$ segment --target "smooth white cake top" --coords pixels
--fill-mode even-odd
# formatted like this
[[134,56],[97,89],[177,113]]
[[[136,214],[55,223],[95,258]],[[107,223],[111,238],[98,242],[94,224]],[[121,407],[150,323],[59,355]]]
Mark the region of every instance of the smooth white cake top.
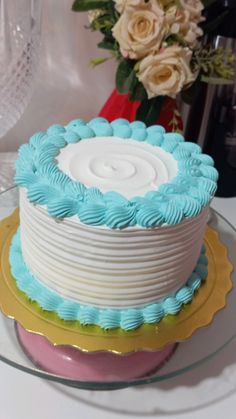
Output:
[[114,191],[119,193],[127,198],[131,198],[135,196],[143,196],[149,191],[156,190],[161,185],[168,182],[177,175],[177,163],[170,153],[166,152],[159,147],[154,147],[146,143],[137,141],[133,139],[123,139],[116,137],[95,137],[97,138],[86,139],[77,143],[68,145],[62,149],[57,157],[58,165],[61,171],[68,175],[72,179],[78,181],[89,187],[97,187],[103,192]]

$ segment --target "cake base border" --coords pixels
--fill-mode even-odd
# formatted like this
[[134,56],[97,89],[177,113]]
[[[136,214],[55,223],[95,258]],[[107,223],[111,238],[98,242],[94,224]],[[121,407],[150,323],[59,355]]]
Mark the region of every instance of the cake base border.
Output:
[[146,324],[135,330],[126,332],[120,329],[104,330],[97,326],[83,326],[75,321],[62,321],[56,314],[44,311],[35,303],[30,302],[23,292],[19,291],[11,274],[9,262],[9,251],[11,240],[19,224],[19,211],[15,210],[12,215],[0,222],[0,308],[6,316],[19,322],[23,328],[30,332],[44,336],[54,345],[69,345],[86,352],[109,351],[120,355],[142,350],[149,351],[155,351],[171,343],[184,341],[191,336],[196,329],[210,324],[216,312],[223,308],[226,303],[226,297],[232,286],[230,275],[233,268],[228,258],[227,248],[222,242],[217,231],[207,226],[204,240],[206,245],[206,252],[208,259],[208,276],[205,282],[196,293],[191,303],[186,304],[177,316],[167,316],[157,324]]

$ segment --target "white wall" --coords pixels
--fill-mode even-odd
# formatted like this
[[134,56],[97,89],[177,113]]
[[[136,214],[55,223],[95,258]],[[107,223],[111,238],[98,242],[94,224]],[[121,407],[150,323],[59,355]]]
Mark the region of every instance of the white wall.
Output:
[[115,62],[109,62],[101,65],[94,69],[88,66],[90,59],[107,55],[105,51],[96,48],[97,41],[101,38],[100,34],[92,33],[84,27],[87,23],[87,14],[76,13],[71,11],[72,0],[43,0],[42,43],[38,69],[33,96],[24,114],[18,122],[0,141],[0,151],[12,151],[17,149],[20,144],[26,142],[30,135],[39,130],[43,130],[53,123],[66,123],[73,118],[82,117],[88,119],[96,115],[114,87],[115,70],[116,66]]

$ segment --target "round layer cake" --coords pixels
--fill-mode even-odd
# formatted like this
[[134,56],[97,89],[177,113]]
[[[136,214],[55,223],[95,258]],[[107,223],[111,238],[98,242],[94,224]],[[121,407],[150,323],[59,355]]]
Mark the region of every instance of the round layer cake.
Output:
[[36,301],[44,310],[55,311],[63,320],[79,320],[83,325],[94,324],[106,329],[120,327],[126,330],[133,329],[145,323],[157,323],[167,314],[176,315],[183,305],[189,303],[202,282],[207,276],[207,261],[203,244],[203,239],[208,213],[209,204],[214,194],[218,175],[210,156],[204,155],[197,144],[186,142],[179,133],[166,133],[162,126],[147,127],[140,121],[131,123],[121,118],[110,123],[103,118],[96,118],[88,123],[80,119],[70,122],[67,126],[53,125],[45,132],[36,133],[26,145],[20,147],[16,171],[16,182],[20,187],[20,228],[12,243],[10,257],[12,272],[18,286],[31,300]]

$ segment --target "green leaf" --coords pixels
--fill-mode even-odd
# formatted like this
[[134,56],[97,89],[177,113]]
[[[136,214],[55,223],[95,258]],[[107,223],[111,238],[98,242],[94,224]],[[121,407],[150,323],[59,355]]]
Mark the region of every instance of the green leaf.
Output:
[[78,12],[88,11],[90,10],[99,9],[108,6],[110,0],[75,0],[72,6],[72,10]]
[[100,49],[101,48],[108,50],[114,50],[112,51],[116,50],[116,44],[114,40],[113,42],[111,41],[105,40],[105,37],[104,40],[98,43],[97,45]]
[[135,62],[131,60],[127,59],[123,59],[120,63],[117,69],[116,76],[116,87],[119,93],[128,93],[133,90],[132,89],[136,81],[136,74],[134,70],[134,66]]
[[216,2],[217,1],[219,0],[203,0],[202,2],[204,6],[204,8],[206,8],[210,6]]
[[166,39],[165,41],[170,45],[178,44],[184,47],[186,47],[187,46],[187,42],[180,36],[177,34],[170,34]]
[[109,60],[110,59],[112,58],[110,57],[97,57],[99,58],[95,58],[90,61],[90,65],[93,67],[97,67],[96,66],[101,64]]
[[166,98],[165,96],[159,96],[155,98],[142,101],[136,113],[136,120],[144,121],[147,126],[150,126],[156,123],[160,115],[162,107]]
[[147,100],[147,94],[145,89],[142,83],[138,82],[133,88],[133,89],[129,97],[129,100],[132,101],[142,101]]
[[103,35],[107,38],[111,39],[115,39],[113,37],[112,30],[109,28],[101,28],[100,30]]
[[202,28],[205,34],[207,34],[215,30],[224,20],[228,14],[230,12],[227,10],[224,12],[216,18],[208,23],[204,23],[202,24]]
[[93,21],[91,24],[91,28],[94,30],[103,30],[101,29],[111,30],[115,23],[109,14],[105,13],[99,16],[95,19]]

